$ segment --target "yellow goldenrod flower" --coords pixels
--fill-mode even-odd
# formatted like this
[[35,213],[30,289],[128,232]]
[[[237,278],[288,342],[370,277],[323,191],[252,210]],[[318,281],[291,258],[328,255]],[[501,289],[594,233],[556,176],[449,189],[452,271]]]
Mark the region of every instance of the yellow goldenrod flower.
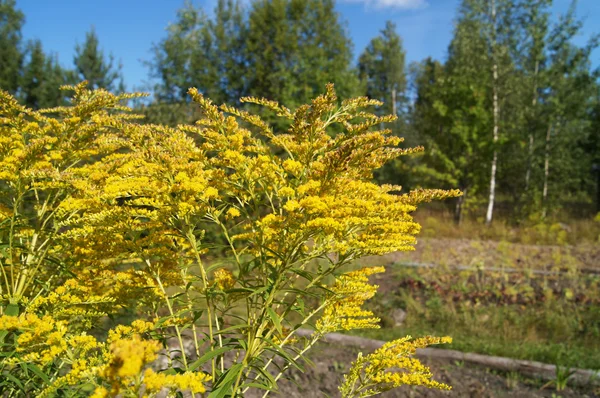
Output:
[[428,337],[412,340],[410,336],[406,337],[387,343],[371,354],[364,356],[360,352],[357,359],[352,365],[349,373],[344,376],[344,382],[339,388],[344,398],[355,397],[366,397],[374,395],[405,385],[424,386],[430,388],[449,390],[451,386],[432,380],[432,374],[430,369],[413,356],[418,348],[423,348],[433,344],[451,343],[451,337]]

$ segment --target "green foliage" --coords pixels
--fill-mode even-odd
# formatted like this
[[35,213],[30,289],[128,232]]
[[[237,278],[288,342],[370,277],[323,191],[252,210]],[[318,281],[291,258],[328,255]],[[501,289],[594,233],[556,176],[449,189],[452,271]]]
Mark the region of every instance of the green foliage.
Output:
[[107,60],[99,46],[99,39],[93,27],[87,34],[83,44],[77,44],[73,61],[75,66],[75,74],[74,81],[87,80],[91,88],[102,88],[111,91],[116,90],[122,92],[124,91],[124,85],[122,76],[120,70],[120,66],[116,67],[111,53]]
[[21,88],[21,96],[25,105],[34,109],[47,108],[64,105],[66,101],[65,95],[60,89],[61,86],[67,84],[69,78],[68,73],[59,65],[56,57],[51,55],[49,56],[44,53],[41,42],[37,40],[28,44],[27,52],[28,59],[24,67]]
[[399,115],[400,111],[405,110],[408,101],[406,97],[407,83],[404,51],[401,38],[396,31],[396,26],[393,22],[388,21],[378,37],[372,39],[360,57],[358,63],[359,75],[366,87],[366,95],[371,98],[377,99],[385,103],[380,109],[381,113]]
[[15,8],[16,4],[15,0],[0,0],[0,88],[8,91],[14,95],[19,87],[19,80],[23,59],[23,55],[21,49],[21,37],[22,39],[21,29],[24,22],[24,14]]
[[356,76],[351,69],[351,43],[331,0],[278,0],[270,1],[260,0],[253,3],[249,15],[249,27],[247,41],[247,51],[249,71],[249,95],[268,98],[288,103],[294,106],[319,93],[327,82],[334,83],[341,97],[347,98],[356,92],[357,84]]
[[484,354],[531,360],[571,367],[600,369],[600,346],[597,339],[600,335],[598,287],[600,283],[598,275],[575,272],[547,275],[529,273],[525,271],[508,273],[475,267],[471,270],[449,271],[446,267],[413,269],[398,264],[393,266],[395,291],[379,299],[378,309],[383,312],[394,307],[400,307],[408,313],[402,326],[360,333],[377,338],[393,338],[406,334],[448,334],[454,337],[453,349]]
[[[413,161],[413,168],[421,177],[408,182],[412,185],[459,186],[466,194],[455,202],[455,221],[461,222],[464,208],[472,213],[479,211],[486,200],[491,182],[489,170],[495,152],[497,158],[496,199],[511,206],[510,216],[521,223],[531,216],[555,218],[563,207],[585,204],[589,215],[596,192],[592,162],[598,163],[597,135],[593,126],[598,95],[597,73],[591,70],[590,54],[599,44],[594,36],[584,46],[574,45],[574,37],[581,32],[582,22],[576,19],[574,6],[554,24],[550,23],[551,1],[516,0],[494,0],[496,14],[492,13],[490,0],[464,0],[459,10],[459,15],[446,64],[429,59],[412,67],[416,92],[410,127],[418,143],[427,147],[424,156]],[[498,131],[497,142],[492,131]]]

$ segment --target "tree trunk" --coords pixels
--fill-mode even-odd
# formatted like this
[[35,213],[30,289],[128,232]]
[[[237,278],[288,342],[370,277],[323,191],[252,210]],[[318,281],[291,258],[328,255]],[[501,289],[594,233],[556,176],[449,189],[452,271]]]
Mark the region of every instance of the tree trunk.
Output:
[[392,89],[392,101],[393,111],[393,115],[397,115],[397,111],[396,94],[396,89],[394,86]]
[[[483,355],[472,353],[466,353],[454,350],[428,347],[417,349],[415,356],[419,358],[434,358],[455,361],[462,361],[469,363],[480,365],[487,368],[497,369],[506,372],[518,372],[531,377],[541,378],[545,380],[556,380],[557,366],[533,361],[520,360],[509,358]],[[346,346],[352,346],[371,351],[381,348],[387,342],[372,339],[336,333],[329,333],[323,337],[321,341],[326,343]],[[568,379],[573,382],[583,385],[596,385],[600,384],[597,376],[597,371],[585,369],[574,368]],[[298,329],[296,333],[298,336],[309,337],[313,335],[314,331],[306,329]]]
[[493,65],[492,69],[493,77],[493,146],[494,146],[492,163],[491,165],[490,188],[489,199],[486,217],[486,224],[490,224],[493,216],[493,210],[495,199],[496,177],[497,163],[498,155],[496,145],[498,141],[499,131],[499,113],[498,90],[498,66],[496,56],[496,9],[495,0],[491,0],[492,25],[492,59]]
[[457,202],[455,208],[454,217],[454,221],[456,225],[460,225],[462,221],[463,217],[463,208],[467,193],[468,188],[464,188],[463,190],[462,188],[463,195],[462,195],[457,198]]
[[544,172],[544,176],[542,198],[542,203],[543,207],[542,212],[542,217],[545,217],[547,212],[547,206],[548,184],[549,173],[550,157],[550,142],[552,126],[551,122],[548,126],[546,137],[545,148]]
[[[534,144],[533,123],[529,123],[529,130],[528,157],[528,161],[525,178],[525,192],[528,192],[529,189],[531,172],[533,162]],[[535,117],[535,108],[537,104],[537,77],[539,70],[539,61],[536,61],[534,73],[534,82],[532,96],[532,111],[534,114]]]

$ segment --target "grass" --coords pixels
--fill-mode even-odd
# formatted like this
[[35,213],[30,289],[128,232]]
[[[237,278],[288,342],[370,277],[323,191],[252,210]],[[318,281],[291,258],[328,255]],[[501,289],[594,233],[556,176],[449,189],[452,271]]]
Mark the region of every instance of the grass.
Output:
[[598,291],[600,277],[596,275],[567,274],[563,275],[542,276],[520,273],[485,272],[480,270],[455,272],[440,268],[417,269],[397,266],[379,282],[382,290],[370,305],[377,314],[388,314],[392,308],[402,308],[408,314],[401,327],[394,327],[393,320],[384,315],[381,330],[356,331],[362,336],[384,340],[395,339],[406,335],[419,336],[427,335],[452,336],[455,342],[446,348],[491,355],[538,361],[568,367],[600,369],[600,297]]
[[533,218],[526,220],[519,225],[507,219],[498,218],[489,226],[484,225],[482,217],[465,217],[459,226],[454,223],[453,215],[434,206],[422,207],[415,215],[415,219],[422,225],[421,237],[503,241],[513,243],[544,245],[567,245],[596,244],[600,242],[600,219],[596,218],[574,219],[562,220],[557,218],[544,220]]

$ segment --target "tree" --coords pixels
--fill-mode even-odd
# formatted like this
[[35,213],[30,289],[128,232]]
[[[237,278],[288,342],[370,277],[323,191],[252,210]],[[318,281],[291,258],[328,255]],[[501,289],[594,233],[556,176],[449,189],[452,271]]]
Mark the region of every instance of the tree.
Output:
[[358,66],[360,79],[365,82],[367,96],[385,102],[381,112],[388,114],[398,115],[401,107],[407,103],[406,93],[407,85],[405,66],[405,52],[402,45],[402,40],[396,31],[396,26],[393,22],[388,21],[378,37],[372,39],[359,58]]
[[[464,133],[477,125],[477,130],[462,138],[473,144],[472,148],[477,150],[479,160],[489,165],[487,209],[485,219],[488,224],[492,221],[497,192],[498,170],[502,165],[500,157],[504,145],[515,120],[513,109],[517,92],[512,89],[517,86],[515,79],[517,75],[513,59],[518,42],[518,29],[514,21],[515,13],[518,8],[513,0],[463,0],[459,12],[459,16],[453,41],[450,46],[447,66],[450,80],[456,82],[448,89],[457,91],[455,99],[449,98],[452,118],[460,118],[451,122],[454,128],[467,129]],[[477,182],[479,195],[485,184]],[[470,125],[463,122],[476,116],[477,121],[472,120]]]
[[21,83],[21,96],[24,104],[34,109],[46,108],[53,107],[65,104],[65,94],[60,90],[60,86],[69,83],[67,73],[59,64],[55,56],[48,56],[44,53],[41,42],[38,40],[28,42],[27,51],[27,61],[24,67]]
[[[199,54],[201,49],[206,51],[208,46],[200,40],[206,36],[206,17],[201,9],[195,8],[190,2],[186,2],[183,8],[177,12],[177,20],[167,28],[167,37],[157,44],[153,45],[154,60],[146,63],[150,70],[151,77],[159,80],[154,88],[155,94],[158,101],[168,103],[188,102],[187,89],[195,85],[192,80],[191,64],[194,53]],[[205,87],[197,87],[203,91]]]
[[21,29],[24,22],[24,17],[23,13],[15,8],[15,0],[0,0],[0,88],[14,94],[18,91],[19,86],[23,57],[21,46],[21,42],[22,36]]
[[99,39],[93,27],[86,35],[86,39],[83,45],[77,44],[74,58],[75,72],[77,80],[87,80],[90,88],[103,88],[112,91],[124,91],[124,87],[123,78],[121,72],[121,66],[115,66],[112,54],[106,59],[103,52],[99,47]]
[[334,2],[330,0],[321,1],[317,0],[257,0],[253,4],[249,14],[249,27],[246,44],[248,64],[251,72],[248,87],[249,94],[258,97],[263,97],[284,102],[294,107],[321,93],[328,82],[334,83],[341,98],[347,98],[357,91],[358,83],[355,73],[351,68],[352,46],[346,30],[340,21],[340,17],[334,8]]
[[28,43],[27,49],[29,60],[24,69],[22,84],[22,94],[25,105],[35,109],[39,109],[45,106],[39,103],[43,102],[44,93],[43,93],[46,68],[46,57],[43,51],[41,41],[37,40]]
[[154,88],[157,102],[152,105],[152,120],[172,124],[183,121],[190,121],[193,117],[193,111],[189,105],[188,87],[196,87],[204,94],[217,103],[237,104],[241,96],[246,95],[246,84],[245,33],[247,28],[241,3],[236,0],[219,0],[214,11],[214,20],[208,19],[203,10],[188,2],[178,12],[176,22],[169,26],[167,37],[153,47],[154,57],[153,61],[145,63],[150,67],[151,76],[158,80]]
[[591,129],[594,101],[597,91],[598,74],[591,71],[591,52],[599,46],[599,36],[593,36],[586,46],[580,47],[573,44],[573,39],[581,30],[582,22],[575,18],[575,2],[573,2],[567,14],[561,17],[552,30],[549,40],[549,58],[550,64],[548,70],[549,77],[544,99],[545,121],[546,125],[543,150],[543,173],[541,194],[542,216],[546,216],[548,210],[557,205],[560,200],[575,196],[593,183],[591,172],[593,156],[585,147],[590,141],[587,135],[595,133]]
[[237,0],[218,0],[214,13],[214,19],[208,22],[208,33],[210,37],[207,53],[196,51],[192,61],[192,70],[209,71],[207,78],[205,79],[207,95],[217,103],[239,104],[239,99],[247,94],[247,83],[249,71],[245,55],[246,37],[248,29],[241,3]]

